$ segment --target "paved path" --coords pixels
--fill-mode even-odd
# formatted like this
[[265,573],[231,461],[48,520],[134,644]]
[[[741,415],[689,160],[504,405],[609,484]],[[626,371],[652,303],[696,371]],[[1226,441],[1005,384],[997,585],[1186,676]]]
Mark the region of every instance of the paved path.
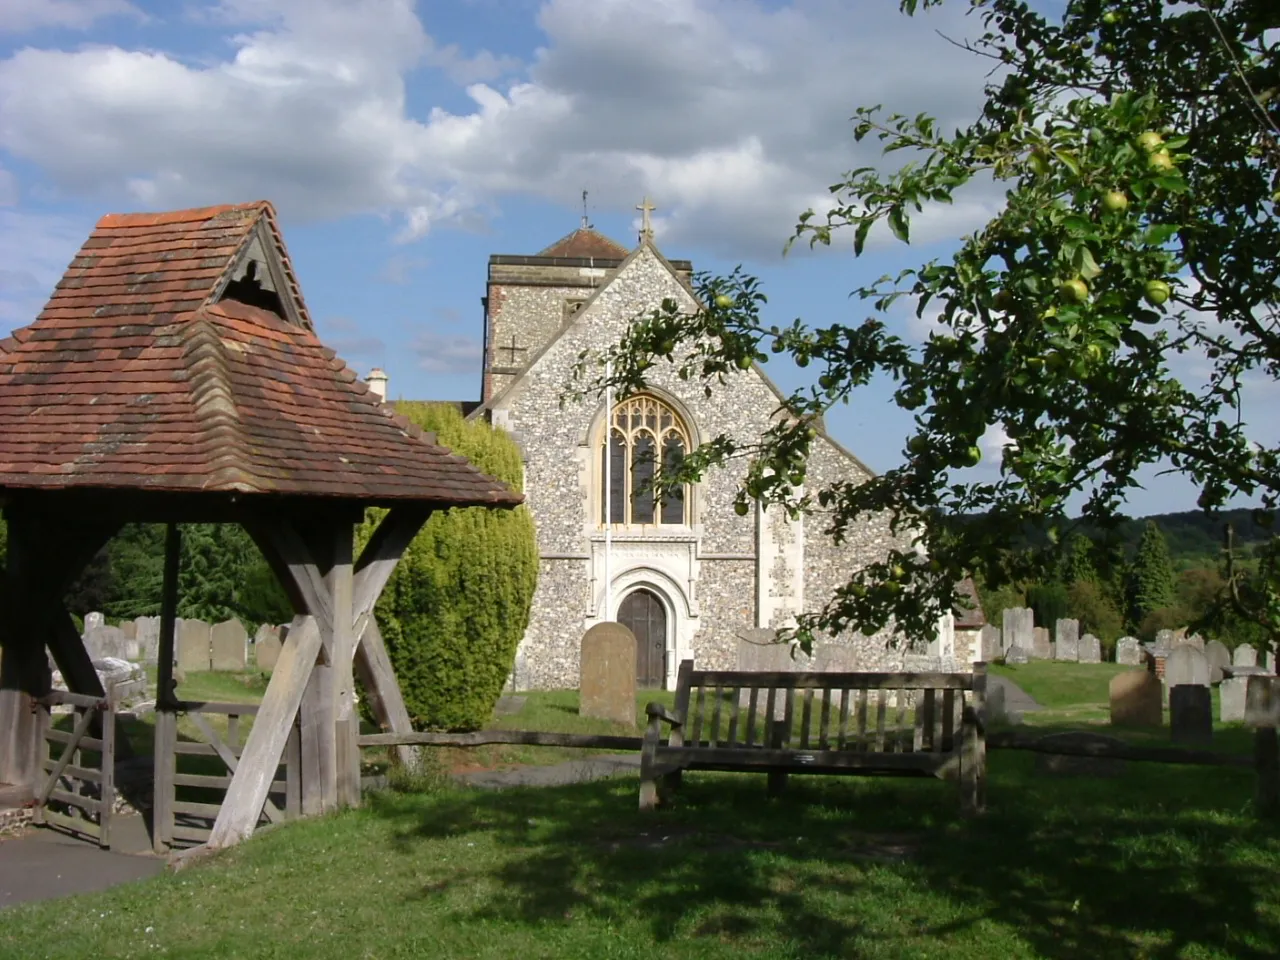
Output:
[[508,770],[494,771],[479,771],[455,776],[454,780],[460,784],[485,789],[498,789],[529,786],[556,786],[588,781],[638,771],[640,764],[639,754],[618,754],[564,762],[547,766],[523,766]]
[[1004,710],[1009,719],[1017,722],[1015,718],[1025,713],[1038,711],[1044,709],[1041,705],[1009,678],[988,673],[987,681],[989,690],[993,688],[1001,688],[1004,698]]

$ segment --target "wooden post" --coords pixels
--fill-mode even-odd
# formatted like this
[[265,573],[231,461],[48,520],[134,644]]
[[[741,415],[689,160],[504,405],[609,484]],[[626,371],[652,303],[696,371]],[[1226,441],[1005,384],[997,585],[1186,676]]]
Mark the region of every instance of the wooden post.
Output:
[[43,750],[40,727],[32,699],[46,695],[52,686],[44,646],[40,605],[43,598],[39,592],[32,596],[31,583],[40,575],[28,540],[18,535],[20,528],[10,512],[5,512],[11,523],[4,576],[6,608],[0,622],[0,777],[0,782],[29,787],[34,793],[42,776],[41,761]]
[[355,705],[354,657],[357,637],[353,634],[353,528],[351,524],[339,521],[334,530],[330,565],[326,578],[331,610],[333,694],[335,717],[335,798],[338,806],[357,806],[360,801],[360,752],[357,740],[359,733],[359,717]]
[[114,775],[116,756],[116,738],[115,703],[110,699],[104,702],[99,712],[101,727],[101,777],[99,795],[99,846],[104,849],[110,849],[110,834],[115,796]]
[[960,782],[962,811],[973,816],[985,810],[986,752],[985,738],[986,720],[986,662],[974,663],[971,703],[963,710],[963,740],[961,758]]
[[181,542],[181,533],[177,524],[171,523],[166,526],[158,652],[158,678],[157,709],[166,704],[173,704],[177,699],[174,677],[177,600]]
[[[322,646],[319,628],[314,618],[299,616],[294,619],[222,804],[208,843],[213,848],[232,846],[252,835],[277,774],[280,758],[293,729],[293,721],[317,671],[316,662]],[[306,814],[306,783],[303,779],[303,813]],[[306,774],[305,753],[307,740],[302,741],[304,753],[303,773]]]
[[176,753],[176,714],[171,705],[166,706],[158,702],[155,717],[152,820],[152,830],[153,852],[164,855],[172,844],[173,806],[175,797]]

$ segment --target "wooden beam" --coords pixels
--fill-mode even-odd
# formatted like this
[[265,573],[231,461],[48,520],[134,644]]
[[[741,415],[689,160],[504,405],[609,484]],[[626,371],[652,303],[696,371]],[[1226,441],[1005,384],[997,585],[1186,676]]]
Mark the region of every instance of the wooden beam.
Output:
[[414,507],[398,507],[385,516],[364,548],[355,567],[355,579],[353,603],[353,632],[356,638],[364,637],[366,622],[372,618],[375,605],[403,554],[430,516],[430,510]]
[[330,563],[324,580],[332,611],[331,638],[334,689],[333,694],[335,719],[336,801],[339,806],[357,806],[360,801],[360,755],[357,740],[359,732],[359,719],[355,703],[354,658],[358,638],[353,633],[353,595],[354,589],[353,546],[354,531],[351,524],[338,522],[331,528]]
[[463,733],[417,732],[406,734],[364,734],[358,740],[362,746],[418,745],[433,746],[466,747],[496,744],[511,744],[549,746],[591,749],[642,750],[644,738],[633,736],[561,733],[536,731],[488,730]]
[[[413,733],[413,725],[402,696],[386,646],[374,617],[368,617],[354,663],[354,670],[369,700],[371,711],[380,727],[394,736],[405,736]],[[417,753],[405,740],[396,744],[397,757],[404,766],[412,768],[418,763]]]
[[261,814],[305,692],[314,673],[321,646],[320,629],[314,617],[299,617],[294,619],[249,734],[208,843],[213,848],[231,846],[251,836]]
[[158,658],[157,709],[166,709],[177,697],[174,677],[175,655],[175,638],[181,541],[181,532],[177,524],[169,523],[166,528],[164,553]]

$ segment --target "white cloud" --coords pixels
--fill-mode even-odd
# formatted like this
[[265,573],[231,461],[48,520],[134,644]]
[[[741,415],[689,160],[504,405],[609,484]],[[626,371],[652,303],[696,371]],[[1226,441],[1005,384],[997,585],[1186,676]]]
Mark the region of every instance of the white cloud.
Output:
[[412,349],[419,359],[418,365],[422,370],[432,373],[451,373],[479,371],[482,354],[481,342],[473,337],[441,334],[433,331],[423,331],[414,341]]
[[4,8],[0,15],[0,33],[18,33],[46,27],[81,30],[89,29],[97,20],[115,16],[128,15],[141,19],[143,15],[133,4],[122,0],[5,0]]
[[57,215],[37,215],[10,209],[0,209],[0,310],[0,338],[12,329],[32,322],[92,228],[92,223]]
[[979,446],[982,451],[984,464],[999,466],[1002,460],[1003,450],[1013,443],[1002,424],[991,424],[979,439]]
[[[858,104],[881,102],[905,113],[930,110],[945,129],[969,120],[979,102],[985,63],[938,38],[933,28],[961,37],[976,27],[956,5],[912,19],[899,15],[895,5],[799,0],[781,9],[748,0],[669,0],[641,5],[617,0],[547,0],[537,16],[546,42],[513,82],[497,83],[520,66],[510,57],[439,43],[428,34],[409,0],[225,0],[204,17],[210,28],[223,30],[233,53],[222,61],[191,63],[174,54],[99,46],[72,51],[25,48],[0,63],[0,138],[11,153],[34,163],[66,195],[129,198],[136,206],[163,207],[268,197],[290,218],[324,218],[356,213],[390,214],[404,221],[396,239],[409,243],[442,223],[475,223],[507,195],[532,195],[571,205],[586,186],[597,203],[626,211],[647,192],[662,209],[661,239],[670,246],[695,244],[729,258],[777,257],[801,210],[831,203],[825,188],[844,170],[879,158],[879,142],[853,145],[849,118]],[[472,109],[410,116],[406,82],[417,82],[423,67],[438,69],[466,86]],[[925,214],[916,229],[919,239],[957,235],[986,217],[982,198]]]

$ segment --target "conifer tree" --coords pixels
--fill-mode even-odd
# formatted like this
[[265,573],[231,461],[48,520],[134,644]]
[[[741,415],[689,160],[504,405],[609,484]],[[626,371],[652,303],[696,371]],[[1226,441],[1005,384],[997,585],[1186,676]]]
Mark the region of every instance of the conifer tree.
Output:
[[1175,600],[1175,579],[1166,541],[1158,525],[1153,521],[1147,521],[1129,577],[1130,616],[1133,623],[1141,623],[1146,616],[1155,611],[1171,607]]
[[[376,607],[376,615],[411,718],[418,729],[475,729],[487,722],[513,664],[516,649],[527,625],[537,576],[538,558],[532,515],[524,506],[509,511],[478,507],[435,512],[406,551]],[[508,436],[485,423],[467,422],[453,405],[400,402],[396,409],[424,429],[435,432],[439,443],[470,460],[478,468],[518,489],[522,488],[523,462],[518,448]],[[359,533],[362,541],[372,534],[381,511],[373,511]]]

